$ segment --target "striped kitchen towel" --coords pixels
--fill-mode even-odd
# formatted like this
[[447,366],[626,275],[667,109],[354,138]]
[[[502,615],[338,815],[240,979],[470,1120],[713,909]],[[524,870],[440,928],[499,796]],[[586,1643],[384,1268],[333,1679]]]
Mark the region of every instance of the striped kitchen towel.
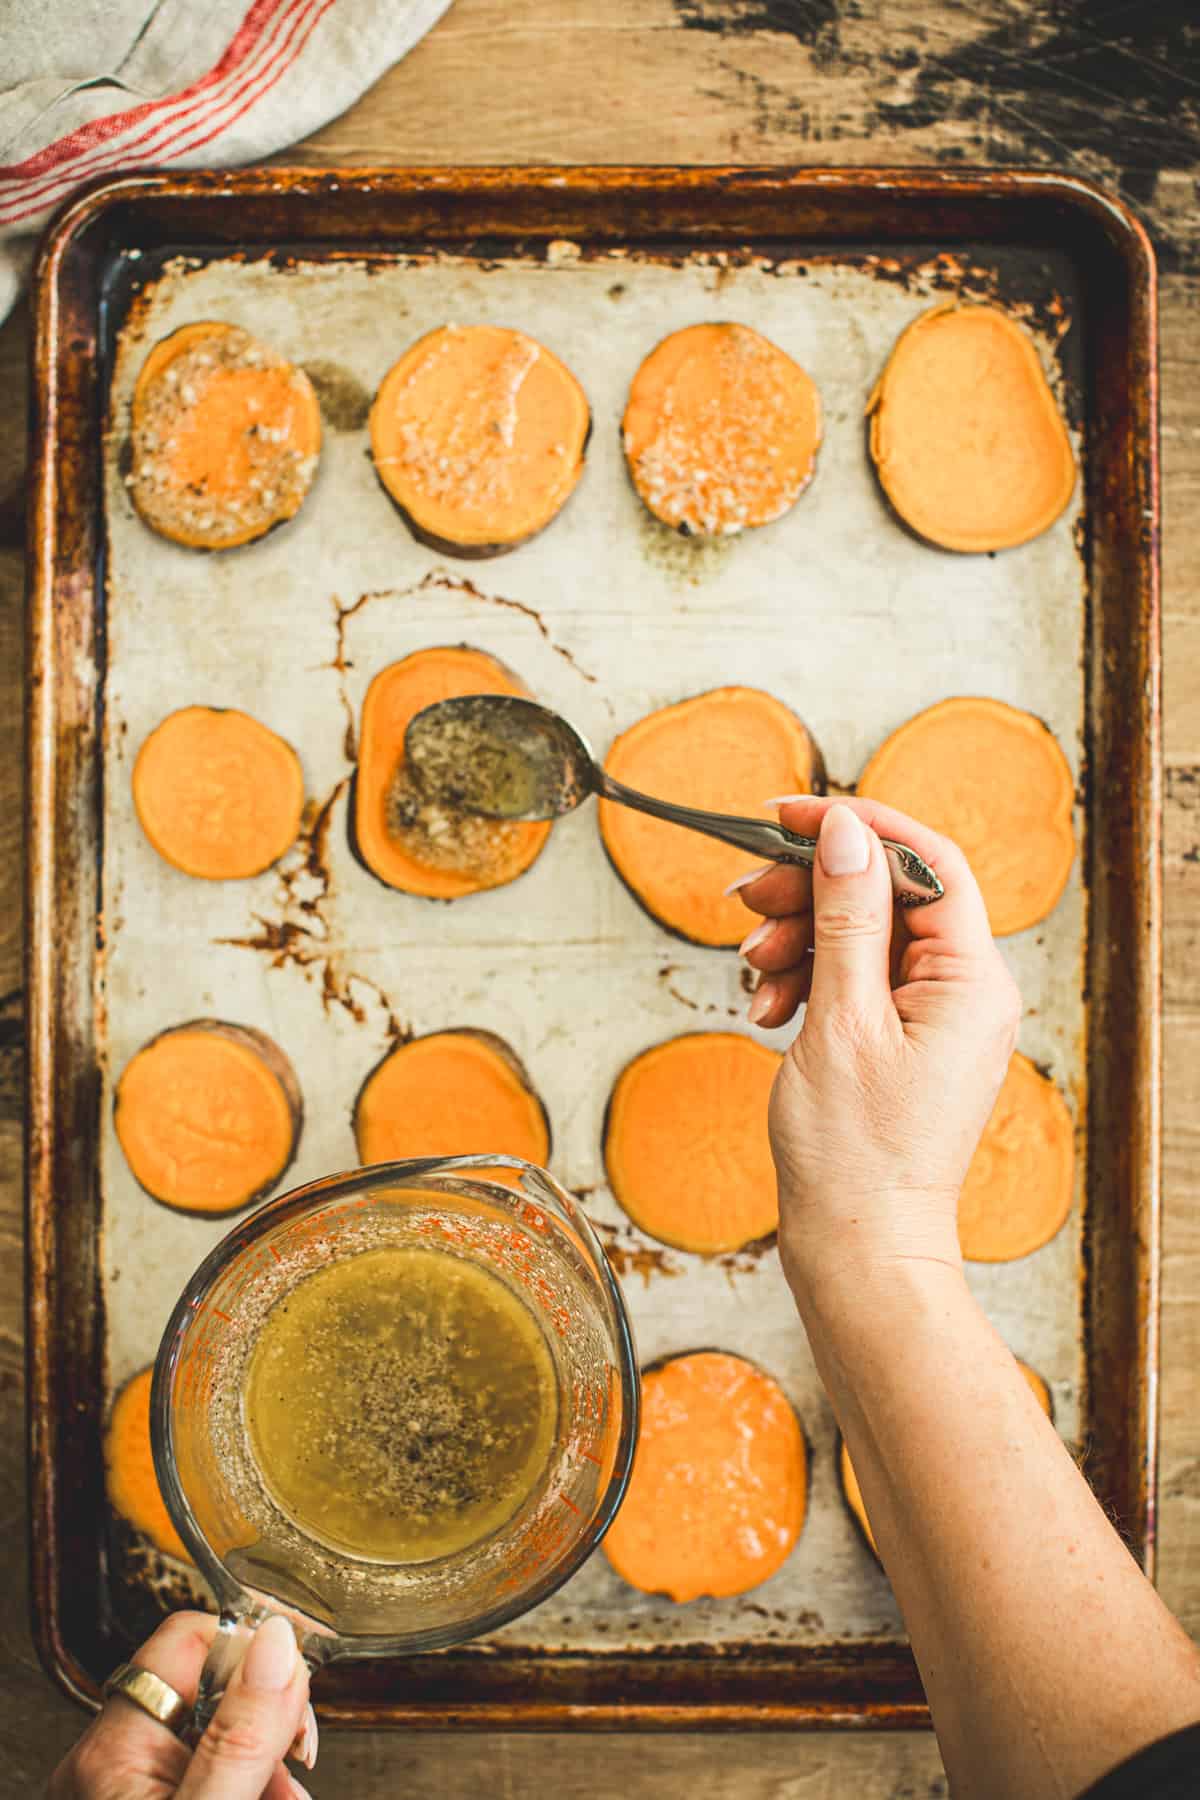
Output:
[[294,143],[344,111],[430,28],[450,0],[202,0],[37,0],[0,0],[0,319],[7,314],[21,286],[38,230],[79,184],[92,177],[145,166],[227,166],[258,160]]

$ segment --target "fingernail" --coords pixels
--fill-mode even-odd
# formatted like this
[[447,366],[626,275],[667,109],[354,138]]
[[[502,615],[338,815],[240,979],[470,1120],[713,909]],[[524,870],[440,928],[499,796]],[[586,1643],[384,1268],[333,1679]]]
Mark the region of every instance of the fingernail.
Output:
[[851,809],[839,803],[831,807],[822,819],[818,840],[818,853],[823,871],[831,877],[841,877],[864,873],[870,860],[870,842],[866,828]]
[[751,930],[744,938],[739,946],[739,955],[745,956],[768,940],[775,930],[777,924],[777,920],[766,920]]
[[287,1688],[295,1673],[299,1657],[294,1631],[289,1621],[281,1615],[272,1615],[257,1629],[246,1653],[242,1666],[242,1683],[251,1690],[280,1692]]
[[311,1793],[288,1772],[285,1772],[289,1786],[289,1793],[296,1797],[296,1800],[312,1800]]
[[762,802],[766,806],[780,806],[810,800],[815,797],[809,792],[808,794],[794,794],[772,797]]
[[732,881],[723,891],[724,895],[728,896],[745,887],[752,884],[776,866],[772,863],[767,863],[753,869]]
[[294,1752],[296,1759],[302,1762],[310,1770],[315,1767],[319,1746],[319,1736],[317,1723],[313,1707],[310,1703],[306,1709],[305,1715],[298,1738],[298,1746]]
[[763,982],[758,986],[749,1004],[747,1015],[749,1022],[753,1024],[759,1023],[772,1006],[776,997],[773,983]]

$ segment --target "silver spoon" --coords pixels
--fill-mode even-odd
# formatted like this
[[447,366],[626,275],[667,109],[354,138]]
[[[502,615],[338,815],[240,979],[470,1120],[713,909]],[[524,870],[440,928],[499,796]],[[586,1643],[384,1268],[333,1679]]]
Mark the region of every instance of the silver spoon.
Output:
[[[547,820],[570,813],[592,794],[720,840],[772,862],[813,866],[817,839],[793,833],[777,823],[695,809],[640,793],[612,779],[598,762],[586,741],[567,721],[549,709],[517,696],[469,695],[435,703],[412,717],[405,735],[405,763],[425,794],[460,810],[511,821]],[[934,871],[909,846],[881,837],[898,905],[921,906],[941,898],[945,889]]]

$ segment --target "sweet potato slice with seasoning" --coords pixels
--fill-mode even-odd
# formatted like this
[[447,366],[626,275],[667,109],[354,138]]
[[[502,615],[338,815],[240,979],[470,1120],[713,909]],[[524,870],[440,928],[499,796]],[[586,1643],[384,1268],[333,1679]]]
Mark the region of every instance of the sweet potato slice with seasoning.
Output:
[[503,1040],[491,1033],[472,1029],[456,1029],[428,1034],[392,1049],[365,1080],[356,1101],[353,1124],[360,1161],[369,1164],[433,1155],[508,1154],[544,1167],[551,1150],[551,1135],[546,1111],[518,1057]]
[[625,456],[635,489],[651,514],[686,535],[717,537],[769,523],[788,511],[811,481],[821,437],[820,397],[810,376],[791,357],[753,329],[737,323],[711,323],[689,326],[663,339],[641,364],[631,385],[622,428]]
[[353,851],[370,872],[391,888],[426,897],[451,900],[509,883],[530,868],[548,840],[550,824],[494,821],[429,801],[407,780],[403,742],[409,721],[419,710],[451,697],[488,693],[526,695],[528,690],[509,668],[482,650],[462,645],[433,647],[416,652],[381,670],[370,683],[363,705],[358,760],[350,815]]
[[548,348],[518,330],[487,325],[440,327],[416,341],[387,373],[373,403],[369,424],[372,458],[381,483],[419,540],[453,556],[484,558],[513,549],[548,525],[568,499],[582,474],[591,421],[587,399],[576,378]]
[[152,529],[182,546],[222,551],[247,544],[296,514],[308,494],[316,472],[321,443],[321,419],[316,394],[306,374],[242,328],[208,320],[179,329],[153,347],[138,376],[132,398],[130,495],[140,515]]
[[620,1509],[602,1544],[609,1563],[627,1582],[647,1593],[664,1593],[680,1604],[703,1596],[726,1597],[748,1592],[776,1572],[794,1548],[805,1519],[807,1492],[806,1446],[796,1414],[777,1383],[745,1359],[716,1350],[676,1356],[643,1374],[641,1423],[631,1480]]
[[736,1250],[777,1230],[778,1223],[777,1185],[767,1131],[767,1106],[781,1056],[742,1034],[712,1032],[682,1035],[645,1051],[624,1068],[613,1089],[605,1121],[604,1156],[612,1193],[635,1224],[662,1243],[707,1255]]
[[917,535],[943,548],[963,552],[995,551],[1021,545],[1045,531],[1064,511],[1075,487],[1076,467],[1068,432],[1030,335],[1005,313],[991,306],[947,304],[927,310],[903,331],[868,402],[871,453],[882,489],[898,515]]
[[[603,765],[613,778],[654,796],[705,809],[775,820],[775,810],[764,805],[767,797],[818,790],[824,780],[820,757],[803,723],[781,701],[758,689],[733,686],[715,689],[647,715],[614,740]],[[756,858],[728,845],[609,802],[599,802],[599,822],[604,846],[618,874],[650,915],[681,938],[712,947],[736,946],[746,931],[745,907],[722,890],[755,865]]]
[[[839,1437],[839,1472],[844,1500],[873,1554],[878,1558],[878,1547],[870,1524],[858,1479],[845,1441]],[[1041,1376],[1018,1358],[1017,1364],[1039,1404],[1049,1418],[1053,1419],[1052,1401],[1047,1384]]]
[[938,703],[900,726],[874,753],[858,779],[857,793],[912,815],[959,843],[982,889],[993,933],[1000,936],[1028,929],[1049,915],[1063,894],[1075,854],[1073,823],[1074,784],[1069,764],[1055,737],[1036,716],[991,698],[955,697]]
[[164,1031],[138,1051],[122,1072],[115,1091],[114,1120],[118,1138],[134,1177],[153,1198],[177,1210],[205,1215],[235,1212],[273,1190],[294,1157],[302,1124],[302,1103],[298,1081],[288,1059],[275,1043],[258,1029],[202,1018]]
[[133,769],[132,790],[135,809],[148,840],[164,859],[185,873],[208,881],[250,878],[271,866],[294,843],[300,829],[305,797],[304,778],[299,759],[290,745],[253,717],[239,710],[191,706],[168,715],[143,742]]
[[107,1496],[114,1510],[162,1552],[184,1561],[191,1561],[167,1510],[156,1476],[151,1447],[149,1409],[153,1369],[150,1365],[130,1378],[115,1397],[104,1439],[104,1458]]
[[958,1229],[962,1255],[972,1261],[1003,1262],[1029,1255],[1050,1241],[1063,1226],[1072,1205],[1074,1180],[1074,1126],[1067,1104],[1057,1085],[1020,1052],[1014,1052],[994,1108],[968,1170],[959,1198]]

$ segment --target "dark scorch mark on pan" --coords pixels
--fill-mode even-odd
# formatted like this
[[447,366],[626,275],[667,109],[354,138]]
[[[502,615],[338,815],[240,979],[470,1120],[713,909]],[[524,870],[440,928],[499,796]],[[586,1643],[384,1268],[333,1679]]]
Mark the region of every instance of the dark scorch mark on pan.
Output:
[[589,1215],[589,1221],[602,1242],[608,1260],[619,1277],[624,1278],[634,1274],[641,1276],[644,1284],[648,1286],[653,1276],[675,1277],[684,1271],[666,1248],[648,1245],[621,1227],[597,1220]]
[[317,394],[323,423],[336,432],[354,432],[364,428],[369,416],[372,398],[369,392],[357,379],[335,362],[323,359],[316,359],[302,365]]
[[322,1005],[326,1013],[338,1006],[358,1024],[368,1024],[368,1009],[359,993],[372,995],[385,1016],[385,1033],[390,1042],[408,1041],[412,1034],[401,1022],[388,994],[376,981],[347,966],[327,910],[335,891],[329,856],[329,836],[335,809],[349,787],[350,776],[343,777],[307,822],[293,850],[277,870],[280,916],[272,918],[252,913],[257,929],[242,936],[221,938],[217,942],[265,955],[271,968],[293,967],[320,984]]

